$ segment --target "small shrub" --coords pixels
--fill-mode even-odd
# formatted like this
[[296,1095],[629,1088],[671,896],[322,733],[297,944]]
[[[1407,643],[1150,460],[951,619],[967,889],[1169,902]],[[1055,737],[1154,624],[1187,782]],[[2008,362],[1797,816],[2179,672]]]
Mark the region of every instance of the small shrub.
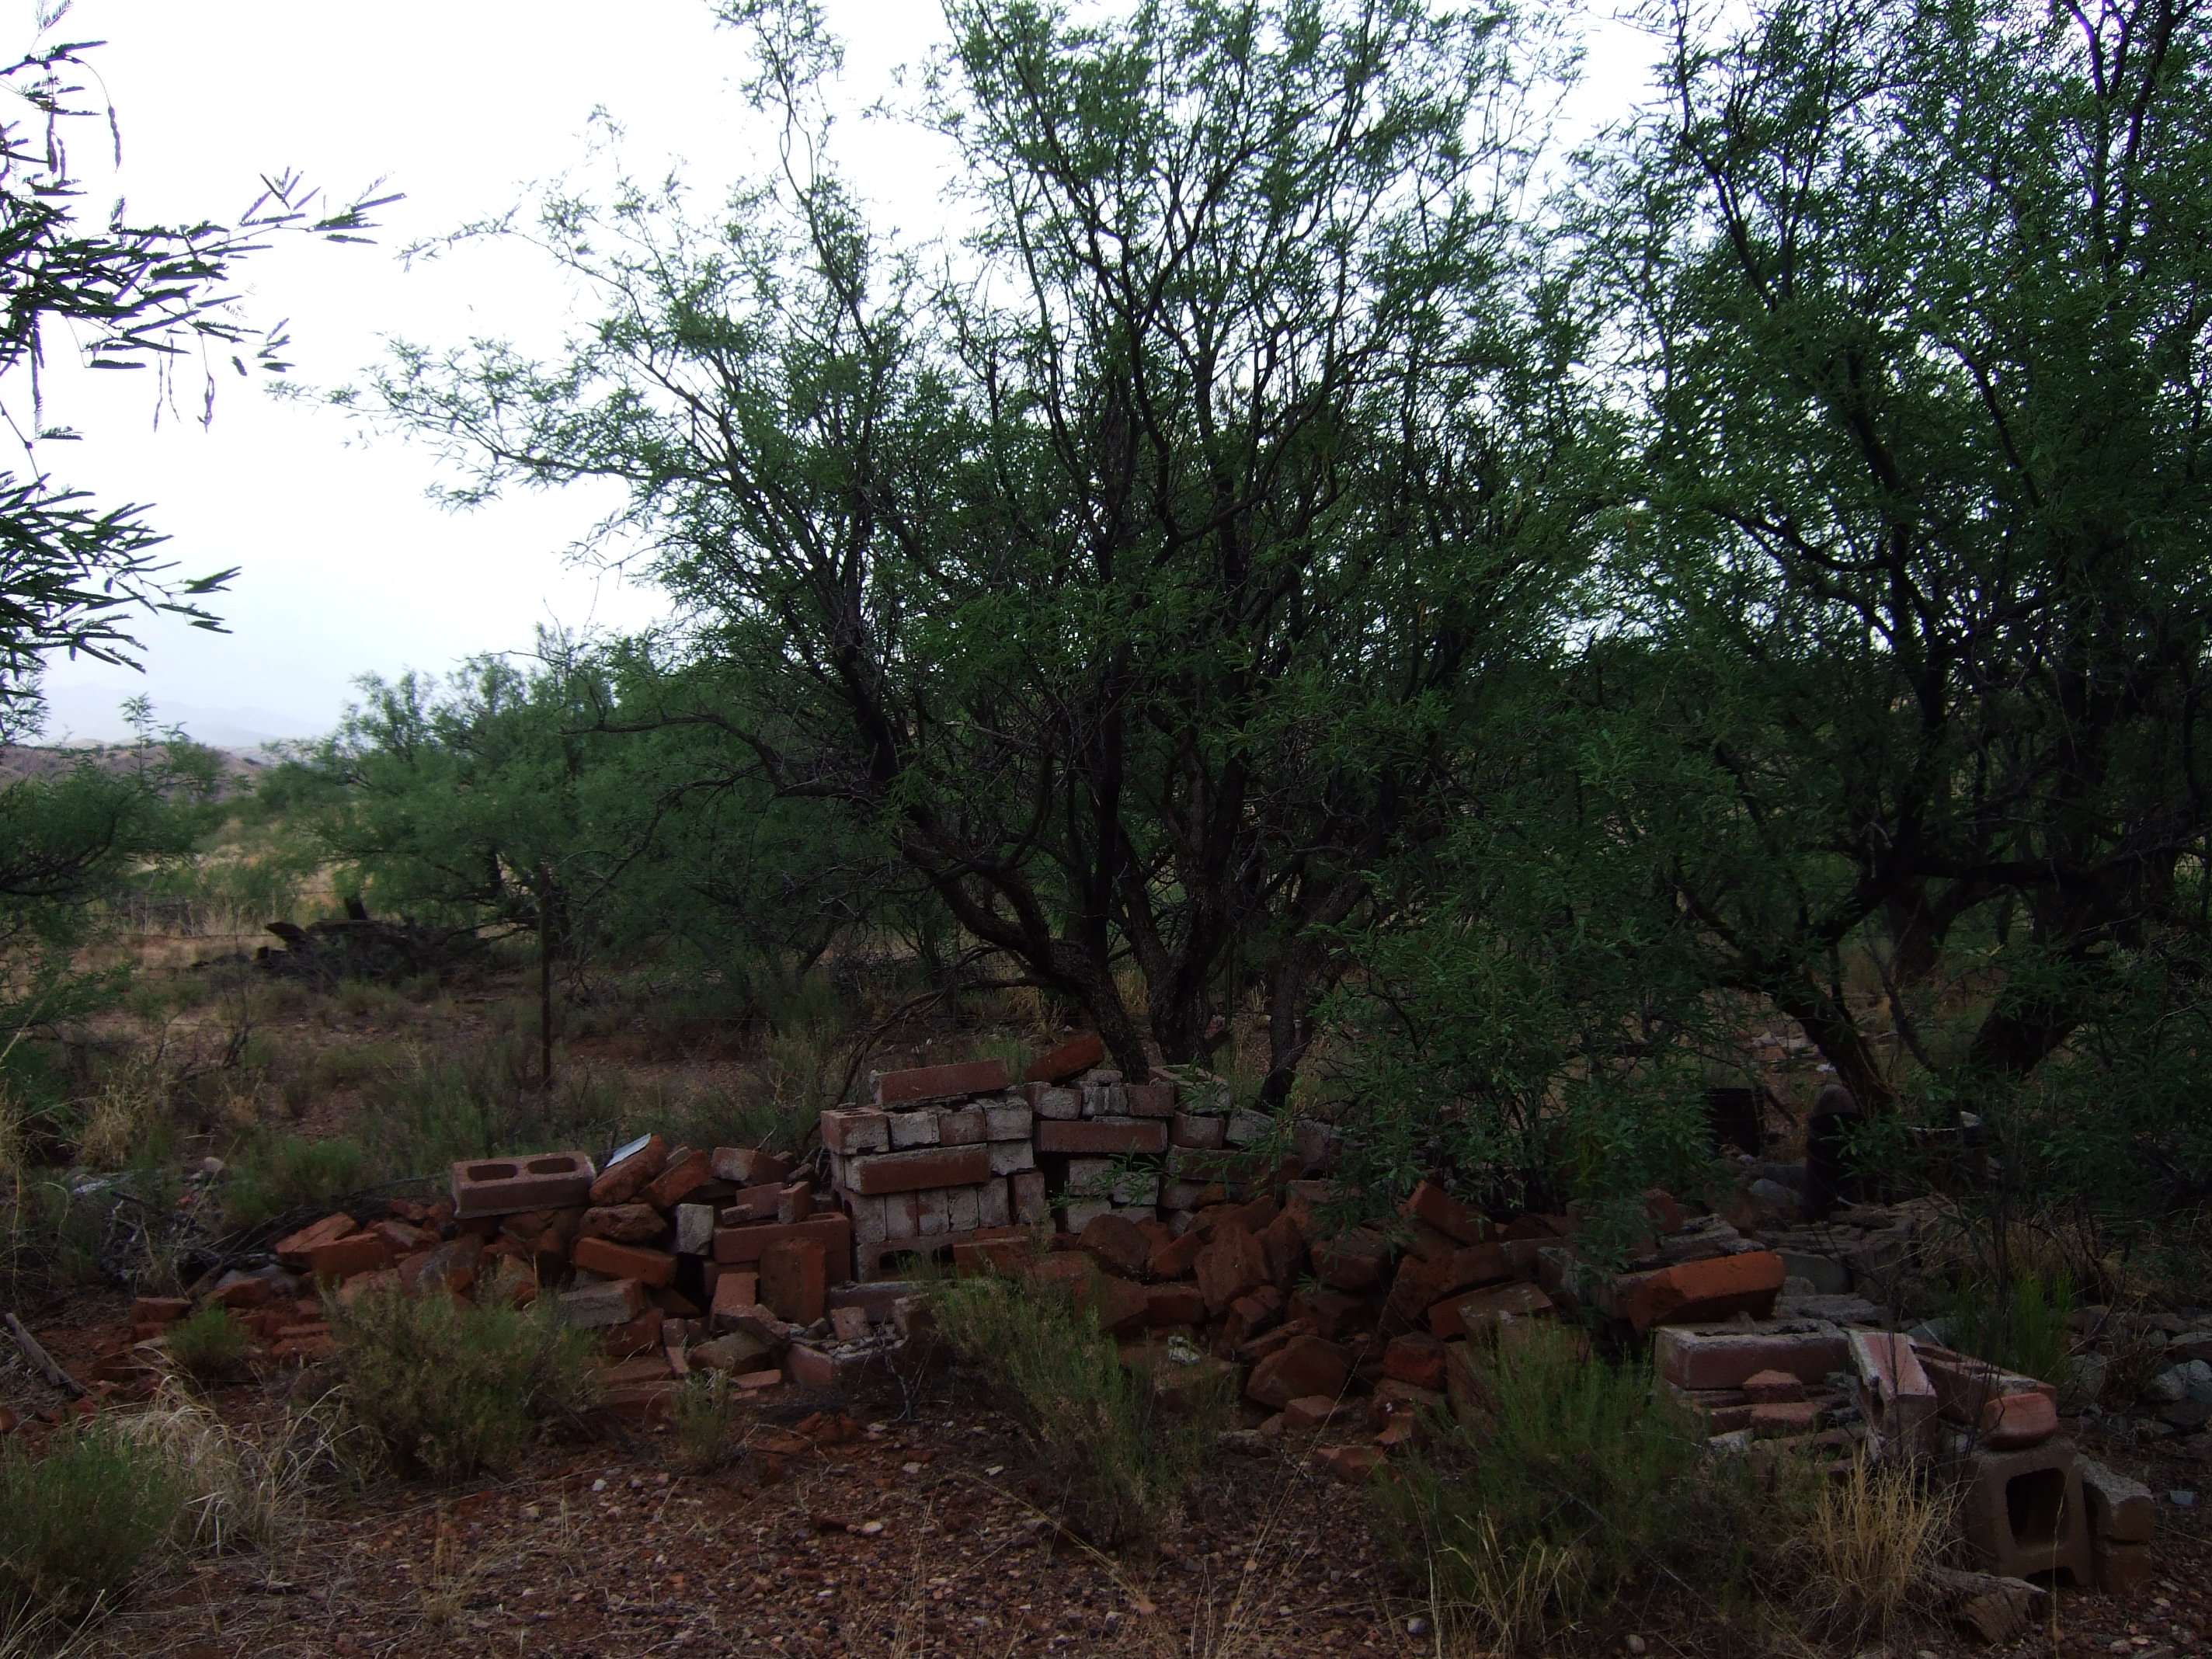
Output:
[[2030,1270],[2014,1273],[2009,1299],[2001,1298],[1985,1285],[1971,1281],[1957,1297],[1945,1323],[1949,1346],[2027,1376],[2062,1385],[2069,1382],[2074,1340],[2069,1322],[2074,1305],[2075,1287],[2063,1270],[2047,1279]]
[[438,1295],[415,1297],[388,1291],[329,1305],[349,1407],[403,1464],[445,1481],[509,1466],[549,1421],[581,1409],[591,1400],[595,1351],[589,1334],[562,1327],[549,1302],[525,1311],[505,1306],[477,1307]]
[[1532,1645],[1557,1626],[1598,1615],[1629,1584],[1679,1577],[1717,1601],[1749,1586],[1762,1553],[1778,1547],[1803,1489],[1796,1472],[1778,1468],[1763,1492],[1744,1459],[1713,1459],[1698,1429],[1686,1415],[1652,1398],[1648,1370],[1593,1359],[1579,1334],[1554,1325],[1516,1326],[1509,1338],[1473,1347],[1476,1408],[1468,1423],[1438,1423],[1433,1455],[1408,1456],[1401,1478],[1375,1488],[1385,1539],[1416,1580],[1433,1583],[1440,1613],[1469,1635],[1501,1650]]
[[1170,1409],[1144,1374],[1123,1366],[1115,1342],[1099,1329],[1094,1316],[1056,1292],[1033,1290],[998,1275],[984,1275],[941,1283],[933,1297],[939,1328],[958,1355],[981,1366],[1008,1398],[1042,1461],[1063,1488],[1071,1513],[1094,1540],[1108,1546],[1153,1539],[1167,1526],[1211,1451],[1227,1401],[1225,1388],[1204,1394],[1179,1411]]
[[187,1492],[161,1449],[131,1438],[116,1425],[100,1424],[50,1442],[43,1455],[33,1457],[14,1445],[0,1454],[0,1595],[15,1607],[36,1606],[74,1614],[118,1596],[179,1530]]
[[731,1463],[741,1452],[740,1417],[726,1375],[716,1371],[695,1376],[674,1395],[667,1421],[669,1457],[680,1468],[689,1473],[703,1474]]
[[365,1155],[360,1144],[346,1137],[313,1142],[295,1135],[252,1142],[235,1162],[227,1200],[228,1216],[233,1226],[251,1228],[295,1210],[329,1207],[365,1183]]
[[1929,1487],[1907,1469],[1872,1469],[1862,1457],[1844,1480],[1822,1483],[1795,1549],[1806,1571],[1798,1601],[1821,1630],[1840,1640],[1886,1639],[1925,1583],[1949,1535],[1953,1502],[1948,1495]]
[[243,1358],[250,1340],[246,1328],[226,1307],[210,1305],[170,1327],[164,1345],[171,1360],[184,1373],[204,1380],[226,1373]]

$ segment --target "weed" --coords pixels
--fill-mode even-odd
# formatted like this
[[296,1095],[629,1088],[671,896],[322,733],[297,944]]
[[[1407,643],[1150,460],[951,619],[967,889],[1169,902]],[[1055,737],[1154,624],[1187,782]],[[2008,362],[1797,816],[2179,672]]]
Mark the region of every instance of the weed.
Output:
[[122,1169],[146,1151],[160,1151],[149,1144],[165,1138],[161,1133],[167,1127],[171,1079],[152,1061],[140,1060],[118,1068],[105,1080],[88,1104],[83,1128],[79,1136],[79,1155],[94,1170]]
[[504,1306],[471,1306],[443,1296],[412,1297],[394,1291],[330,1305],[349,1407],[401,1462],[444,1481],[508,1466],[549,1421],[580,1411],[591,1397],[595,1353],[589,1334],[563,1328],[549,1302],[524,1311]]
[[1967,1281],[1945,1321],[1949,1346],[2014,1371],[2051,1382],[2069,1381],[2074,1340],[2069,1322],[2075,1300],[2073,1281],[2062,1269],[2050,1279],[2024,1269],[2013,1274],[2008,1300],[2002,1298],[1977,1281]]
[[1186,1488],[1211,1451],[1224,1400],[1207,1396],[1175,1412],[1143,1373],[1123,1366],[1115,1342],[1099,1329],[1094,1315],[1057,1292],[1033,1290],[1004,1277],[986,1275],[940,1284],[934,1295],[939,1327],[957,1353],[983,1365],[1009,1398],[1044,1463],[1063,1487],[1070,1510],[1085,1531],[1102,1545],[1145,1540],[1158,1536],[1178,1512]]
[[99,1424],[60,1437],[36,1458],[13,1445],[0,1452],[0,1596],[15,1607],[41,1607],[64,1613],[81,1613],[119,1595],[180,1528],[187,1492],[161,1448],[131,1437],[113,1424]]
[[169,1383],[149,1409],[114,1419],[118,1433],[160,1451],[185,1492],[185,1519],[193,1547],[218,1553],[274,1547],[297,1531],[311,1492],[342,1480],[348,1468],[346,1440],[357,1433],[325,1400],[292,1408],[253,1429],[228,1426],[206,1407]]
[[329,1207],[365,1182],[365,1153],[358,1142],[343,1137],[314,1142],[294,1135],[276,1139],[259,1139],[249,1143],[234,1162],[227,1200],[228,1217],[234,1226],[251,1228],[295,1210]]
[[171,1326],[165,1338],[165,1346],[171,1361],[185,1374],[204,1380],[225,1374],[243,1358],[250,1340],[246,1328],[225,1306],[211,1305]]
[[725,1374],[715,1371],[695,1376],[672,1398],[668,1420],[668,1455],[679,1469],[694,1474],[709,1472],[732,1462],[741,1452],[740,1417]]
[[1690,1581],[1709,1597],[1724,1598],[1749,1585],[1759,1553],[1773,1547],[1800,1487],[1795,1471],[1779,1465],[1761,1492],[1746,1460],[1713,1460],[1692,1422],[1650,1396],[1648,1370],[1592,1359],[1578,1334],[1548,1325],[1525,1325],[1471,1350],[1473,1409],[1465,1423],[1438,1424],[1435,1455],[1407,1458],[1403,1478],[1376,1488],[1385,1537],[1415,1578],[1432,1577],[1438,1605],[1450,1620],[1498,1650],[1530,1646],[1557,1625],[1598,1614],[1626,1585],[1661,1577]]
[[1844,1480],[1822,1484],[1794,1551],[1804,1565],[1805,1580],[1798,1596],[1800,1606],[1822,1630],[1842,1640],[1886,1639],[1935,1565],[1949,1534],[1953,1504],[1951,1497],[1926,1485],[1908,1470],[1873,1468],[1861,1457]]

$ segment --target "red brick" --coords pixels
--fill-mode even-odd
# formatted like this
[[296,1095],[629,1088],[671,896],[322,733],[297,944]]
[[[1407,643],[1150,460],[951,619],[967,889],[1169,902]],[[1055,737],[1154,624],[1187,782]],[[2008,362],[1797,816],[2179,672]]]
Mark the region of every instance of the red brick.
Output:
[[1291,1316],[1308,1324],[1318,1334],[1334,1340],[1372,1324],[1373,1314],[1365,1302],[1347,1293],[1317,1287],[1301,1293],[1292,1300],[1290,1310]]
[[826,1316],[826,1253],[820,1240],[788,1237],[766,1248],[759,1261],[760,1299],[781,1318],[799,1326],[810,1325]]
[[768,1183],[743,1188],[732,1194],[718,1207],[718,1220],[721,1225],[738,1225],[749,1222],[776,1219],[784,1187],[780,1183]]
[[409,1257],[399,1264],[402,1285],[411,1292],[418,1292],[440,1283],[456,1294],[465,1293],[475,1283],[484,1247],[481,1239],[465,1235]]
[[571,1250],[571,1259],[575,1267],[618,1279],[635,1279],[649,1287],[665,1286],[673,1281],[678,1267],[678,1258],[669,1252],[618,1243],[600,1237],[579,1237]]
[[1364,1485],[1387,1461],[1385,1453],[1377,1446],[1353,1444],[1316,1448],[1312,1454],[1314,1462],[1332,1477],[1352,1486]]
[[1038,1152],[1109,1157],[1129,1154],[1152,1154],[1167,1150],[1166,1125],[1158,1120],[1130,1118],[1097,1118],[1085,1120],[1040,1120],[1036,1126],[1035,1142]]
[[641,1196],[646,1202],[664,1212],[688,1197],[692,1192],[712,1178],[710,1155],[705,1149],[684,1151],[672,1156],[665,1168],[643,1188]]
[[1519,1317],[1550,1310],[1553,1304],[1537,1285],[1518,1282],[1447,1298],[1428,1310],[1428,1322],[1432,1334],[1443,1340],[1468,1334],[1475,1328],[1501,1316]]
[[1417,1187],[1403,1206],[1404,1213],[1440,1231],[1463,1245],[1480,1244],[1490,1237],[1488,1219],[1475,1209],[1455,1199],[1432,1181],[1424,1181]]
[[1845,1338],[1833,1328],[1798,1332],[1695,1331],[1672,1327],[1658,1329],[1653,1338],[1654,1366],[1659,1376],[1681,1388],[1696,1390],[1741,1388],[1752,1375],[1771,1370],[1786,1372],[1806,1382],[1818,1382],[1830,1374],[1850,1370],[1852,1362]]
[[990,1156],[987,1145],[952,1148],[935,1147],[864,1156],[852,1160],[848,1178],[850,1190],[865,1197],[935,1188],[979,1185],[991,1177]]
[[1194,1285],[1157,1285],[1148,1288],[1147,1323],[1152,1326],[1195,1325],[1203,1322],[1207,1315],[1204,1297]]
[[710,1154],[710,1167],[715,1178],[744,1188],[784,1184],[795,1161],[789,1154],[774,1153],[755,1148],[715,1147]]
[[1058,1084],[1104,1063],[1107,1053],[1102,1036],[1093,1032],[1078,1036],[1045,1054],[1030,1065],[1024,1075],[1025,1082]]
[[2014,1450],[2039,1444],[2058,1432],[2059,1422],[2056,1405],[2049,1396],[2040,1392],[2026,1392],[1995,1396],[1984,1403],[1979,1423],[1984,1445],[1993,1450]]
[[758,1304],[758,1273],[751,1272],[726,1271],[720,1275],[714,1288],[709,1318],[714,1328],[719,1331],[734,1328],[738,1314]]
[[1153,1247],[1133,1221],[1120,1215],[1109,1213],[1094,1217],[1083,1229],[1079,1240],[1080,1247],[1098,1261],[1104,1268],[1133,1279],[1146,1270]]
[[1658,1233],[1663,1236],[1671,1236],[1682,1231],[1685,1222],[1679,1204],[1673,1195],[1663,1188],[1654,1187],[1644,1191],[1645,1212]]
[[276,1242],[272,1248],[281,1264],[299,1269],[307,1266],[307,1255],[313,1248],[351,1235],[356,1230],[352,1217],[340,1212],[329,1216]]
[[827,1281],[833,1285],[848,1283],[852,1276],[852,1224],[849,1217],[833,1211],[796,1224],[766,1223],[717,1230],[714,1235],[714,1261],[726,1266],[745,1266],[757,1261],[767,1246],[786,1237],[814,1238],[825,1248]]
[[1296,1218],[1287,1212],[1279,1213],[1256,1231],[1271,1282],[1286,1291],[1298,1275],[1305,1254],[1305,1239]]
[[375,1233],[361,1233],[315,1246],[307,1252],[307,1269],[313,1278],[343,1280],[361,1273],[381,1271],[393,1267],[394,1258],[389,1243]]
[[1809,1432],[1825,1404],[1820,1401],[1756,1402],[1751,1407],[1748,1425],[1755,1438],[1777,1438]]
[[1157,1079],[1145,1082],[1127,1082],[1124,1087],[1128,1112],[1132,1116],[1168,1120],[1176,1115],[1177,1085],[1171,1079]]
[[1814,1386],[1785,1371],[1769,1370],[1756,1373],[1744,1381],[1742,1389],[1753,1404],[1796,1402],[1811,1397]]
[[1309,1334],[1296,1336],[1255,1364],[1244,1390],[1247,1397],[1262,1405],[1279,1409],[1293,1399],[1310,1395],[1325,1395],[1333,1398],[1342,1393],[1350,1377],[1349,1358],[1340,1346]]
[[1036,1254],[1034,1243],[1025,1236],[966,1241],[954,1244],[952,1253],[956,1270],[963,1273],[994,1273],[1006,1275],[1017,1274],[1030,1264]]
[[1213,1240],[1197,1252],[1194,1264],[1199,1288],[1210,1311],[1218,1316],[1235,1300],[1270,1280],[1265,1253],[1258,1240],[1240,1228],[1218,1230]]
[[583,1237],[601,1238],[621,1243],[653,1244],[665,1237],[668,1231],[667,1219],[648,1203],[634,1202],[618,1205],[602,1206],[586,1209],[578,1221],[576,1233]]
[[1326,1426],[1340,1415],[1345,1408],[1335,1396],[1317,1395],[1297,1398],[1287,1402],[1282,1407],[1285,1428],[1292,1431],[1309,1432]]
[[1426,1390],[1440,1390],[1443,1388],[1446,1352],[1441,1340],[1427,1332],[1410,1332],[1394,1339],[1384,1350],[1382,1364],[1386,1377]]
[[1524,1214],[1495,1231],[1492,1236],[1498,1240],[1549,1242],[1564,1236],[1562,1231],[1555,1228],[1548,1218],[1531,1212]]
[[979,1094],[1003,1092],[1011,1082],[1004,1062],[997,1059],[876,1073],[872,1084],[872,1104],[880,1107],[963,1097]]
[[1312,1251],[1316,1276],[1332,1288],[1355,1292],[1382,1282],[1388,1263],[1388,1243],[1379,1234],[1360,1228],[1316,1246]]
[[842,1108],[823,1112],[818,1121],[823,1145],[832,1152],[850,1154],[886,1151],[890,1149],[888,1114],[875,1108]]
[[1680,1264],[1652,1274],[1627,1297],[1626,1314],[1639,1335],[1659,1325],[1719,1321],[1741,1311],[1759,1318],[1769,1316],[1784,1282],[1784,1268],[1779,1254],[1761,1250]]
[[[665,1315],[659,1307],[648,1305],[626,1323],[605,1328],[601,1339],[602,1351],[611,1358],[619,1360],[633,1360],[641,1356],[653,1355],[660,1347]],[[665,1361],[659,1361],[661,1374],[666,1374]]]
[[637,1196],[666,1166],[671,1150],[662,1138],[655,1134],[638,1152],[609,1167],[589,1187],[589,1202],[595,1206],[625,1204]]
[[1097,1274],[1097,1264],[1086,1255],[1077,1252],[1054,1252],[1032,1266],[1026,1274],[1029,1283],[1040,1289],[1057,1288],[1079,1301],[1091,1280]]
[[134,1328],[143,1325],[164,1327],[186,1317],[191,1312],[191,1303],[188,1298],[137,1297],[131,1304],[129,1318]]
[[1085,1299],[1095,1307],[1100,1328],[1110,1334],[1125,1335],[1141,1330],[1148,1324],[1151,1303],[1146,1288],[1111,1274],[1100,1273],[1087,1287]]
[[1010,1179],[1012,1219],[1015,1224],[1024,1226],[1036,1225],[1043,1223],[1050,1212],[1044,1174],[1040,1170],[1031,1170],[1015,1173]]
[[384,1238],[396,1258],[429,1248],[439,1242],[435,1234],[397,1218],[386,1218],[375,1223],[368,1230]]
[[1195,1224],[1170,1243],[1156,1248],[1150,1261],[1149,1271],[1155,1279],[1170,1279],[1179,1278],[1193,1271],[1197,1256],[1207,1242],[1207,1235]]

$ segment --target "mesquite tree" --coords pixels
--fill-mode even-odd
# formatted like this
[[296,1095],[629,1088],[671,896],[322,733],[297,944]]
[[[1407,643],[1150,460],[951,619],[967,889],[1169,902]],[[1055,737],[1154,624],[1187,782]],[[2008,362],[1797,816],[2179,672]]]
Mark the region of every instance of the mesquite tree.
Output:
[[[375,404],[470,471],[462,493],[591,477],[629,487],[620,524],[644,534],[726,693],[673,717],[717,724],[746,744],[777,789],[865,808],[967,933],[1090,1012],[1124,1066],[1203,1054],[1233,1001],[1256,991],[1269,1018],[1270,1099],[1285,1095],[1385,861],[1447,830],[1469,720],[1492,673],[1541,647],[1595,495],[1591,419],[1571,362],[1578,327],[1517,204],[1524,162],[1518,43],[1500,23],[1398,0],[1358,5],[1154,3],[1095,27],[1034,3],[954,0],[954,48],[929,115],[959,145],[973,234],[935,270],[875,236],[836,179],[794,163],[701,225],[673,191],[546,204],[543,244],[605,301],[601,319],[559,362],[533,362],[501,346],[401,353]],[[807,82],[834,54],[803,9],[744,8],[795,123],[787,156],[820,155],[804,125]]]

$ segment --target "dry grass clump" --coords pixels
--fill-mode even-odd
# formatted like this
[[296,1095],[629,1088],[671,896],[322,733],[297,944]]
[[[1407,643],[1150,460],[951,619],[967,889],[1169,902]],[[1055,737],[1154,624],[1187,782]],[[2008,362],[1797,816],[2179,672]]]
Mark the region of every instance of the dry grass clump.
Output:
[[1885,1639],[1911,1610],[1950,1534],[1955,1498],[1910,1469],[1872,1467],[1865,1458],[1856,1459],[1847,1476],[1822,1485],[1791,1550],[1804,1576],[1796,1602],[1820,1628],[1841,1640]]

